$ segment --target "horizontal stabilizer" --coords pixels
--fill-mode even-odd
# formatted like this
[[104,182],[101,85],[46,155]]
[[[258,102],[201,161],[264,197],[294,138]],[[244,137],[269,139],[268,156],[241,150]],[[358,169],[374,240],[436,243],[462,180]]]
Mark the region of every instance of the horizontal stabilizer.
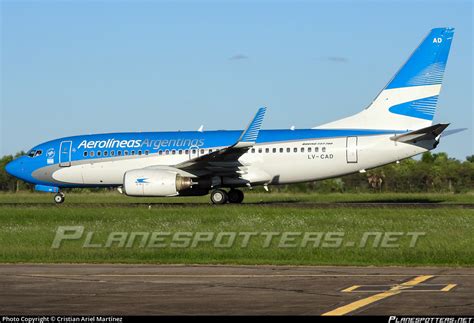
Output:
[[432,126],[431,126],[417,130],[405,133],[400,135],[392,136],[390,140],[408,143],[415,143],[419,141],[426,140],[433,140],[437,138],[450,124],[437,124]]
[[445,137],[451,135],[467,130],[469,128],[458,128],[456,129],[448,130],[443,132],[442,135],[442,137]]

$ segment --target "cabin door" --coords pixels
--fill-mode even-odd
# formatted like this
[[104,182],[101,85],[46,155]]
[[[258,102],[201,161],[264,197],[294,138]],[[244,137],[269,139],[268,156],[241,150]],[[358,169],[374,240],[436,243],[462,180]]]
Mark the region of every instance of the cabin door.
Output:
[[347,163],[358,163],[358,150],[357,146],[358,142],[358,137],[347,137],[346,140],[346,157]]
[[60,145],[59,164],[60,167],[67,167],[71,166],[71,155],[72,141],[62,141]]

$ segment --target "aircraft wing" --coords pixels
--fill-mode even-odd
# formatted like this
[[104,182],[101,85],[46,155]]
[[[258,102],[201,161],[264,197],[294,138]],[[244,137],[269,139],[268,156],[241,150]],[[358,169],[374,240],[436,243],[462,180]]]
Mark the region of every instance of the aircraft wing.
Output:
[[245,130],[242,133],[237,142],[232,145],[205,155],[200,156],[179,164],[172,166],[174,167],[189,172],[193,173],[199,176],[207,175],[224,176],[232,176],[239,177],[245,170],[245,166],[237,160],[254,145],[258,136],[266,110],[267,108],[263,107],[258,110],[256,114]]
[[390,137],[391,140],[408,143],[415,143],[419,141],[426,140],[433,140],[437,138],[450,124],[437,124],[428,127],[409,132],[403,134],[397,135]]

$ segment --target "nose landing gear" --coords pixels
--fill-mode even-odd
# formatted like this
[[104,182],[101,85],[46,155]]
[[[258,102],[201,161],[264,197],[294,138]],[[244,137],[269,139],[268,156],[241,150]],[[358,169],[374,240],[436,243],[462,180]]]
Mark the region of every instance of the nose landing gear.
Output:
[[56,204],[60,204],[64,202],[65,198],[65,197],[64,193],[60,192],[58,192],[54,197],[54,201]]

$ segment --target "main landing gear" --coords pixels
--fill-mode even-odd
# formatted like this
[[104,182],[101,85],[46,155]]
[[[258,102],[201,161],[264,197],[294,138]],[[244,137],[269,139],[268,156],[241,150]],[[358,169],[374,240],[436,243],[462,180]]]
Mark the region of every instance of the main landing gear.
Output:
[[64,193],[60,192],[58,192],[54,197],[54,201],[56,204],[60,204],[64,202],[65,198],[65,197]]
[[210,197],[213,204],[224,204],[228,202],[231,203],[242,203],[242,202],[244,198],[244,194],[241,190],[235,189],[231,189],[228,193],[225,191],[221,189],[216,189],[211,192]]

